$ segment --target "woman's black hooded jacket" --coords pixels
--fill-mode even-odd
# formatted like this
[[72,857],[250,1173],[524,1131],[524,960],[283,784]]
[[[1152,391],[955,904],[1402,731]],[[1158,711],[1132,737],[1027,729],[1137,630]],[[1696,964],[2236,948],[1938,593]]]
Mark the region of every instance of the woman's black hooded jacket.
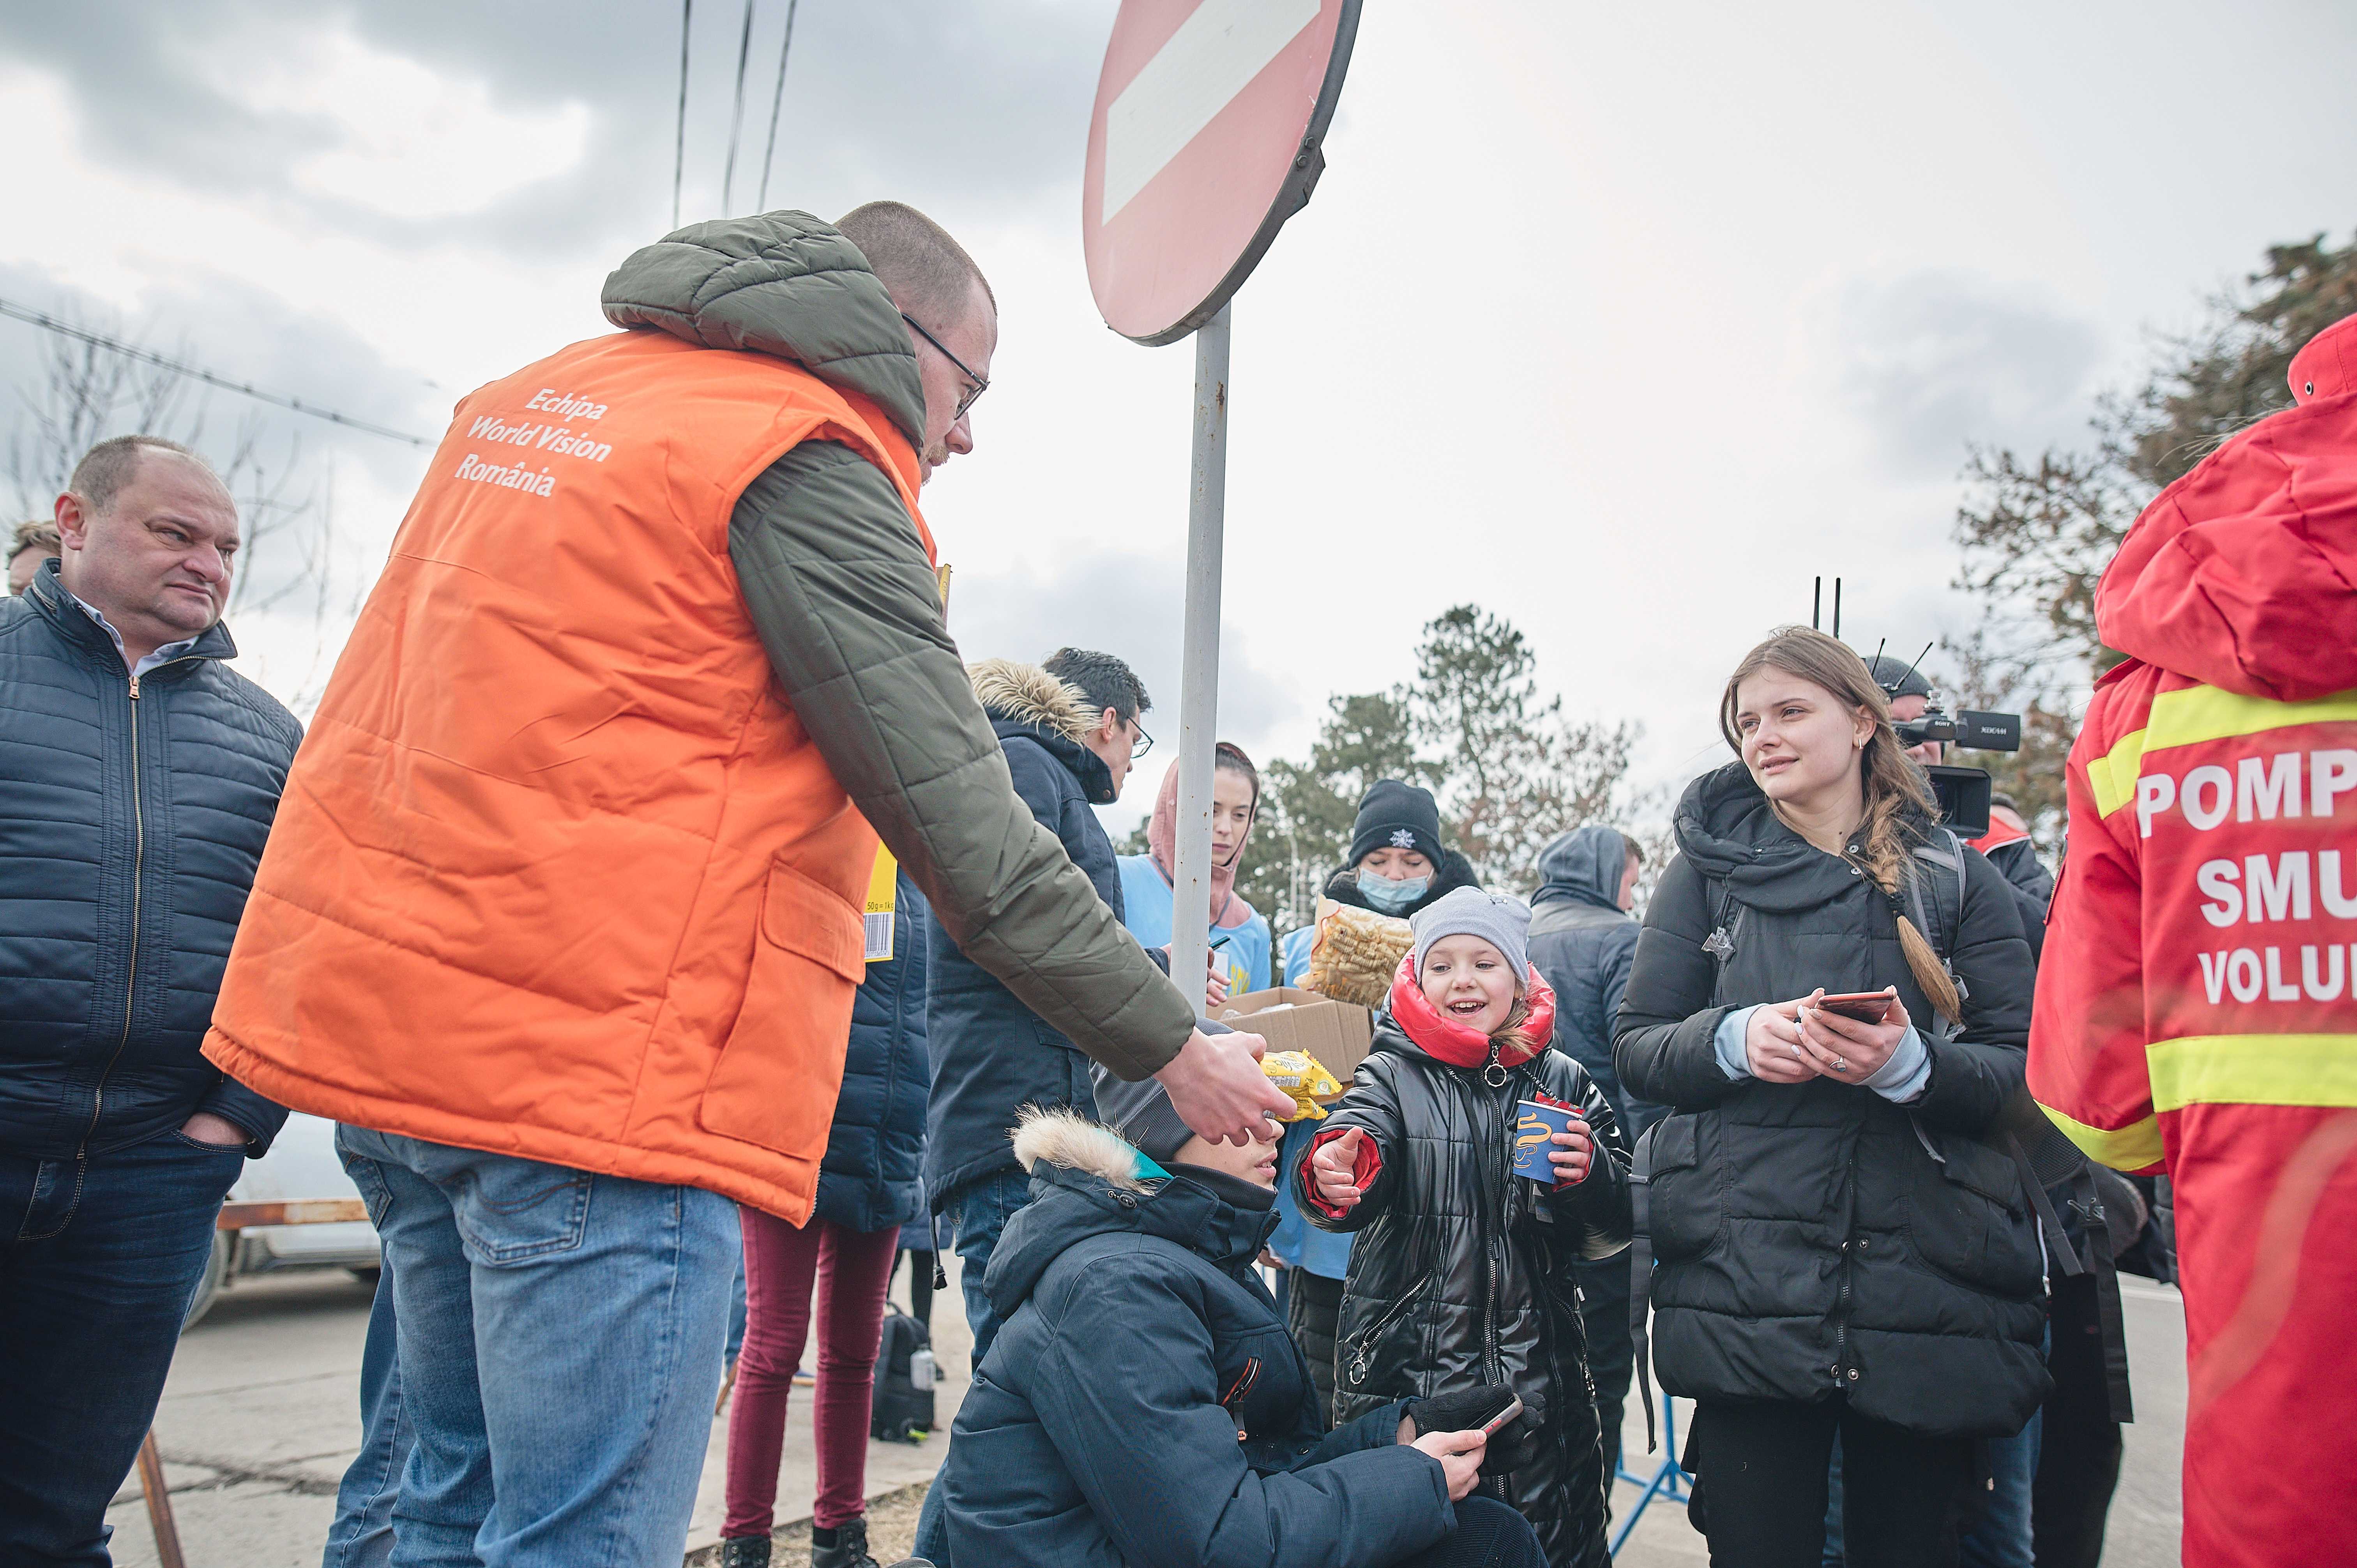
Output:
[[[1318,1132],[1359,1127],[1375,1146],[1381,1162],[1357,1207],[1339,1218],[1327,1213],[1301,1189],[1307,1159],[1285,1174],[1310,1222],[1329,1230],[1356,1230],[1336,1339],[1336,1422],[1345,1423],[1395,1399],[1427,1397],[1484,1384],[1510,1384],[1525,1402],[1516,1469],[1483,1486],[1530,1518],[1555,1568],[1604,1568],[1604,1478],[1573,1264],[1621,1252],[1631,1234],[1626,1148],[1608,1101],[1574,1058],[1551,1048],[1508,1070],[1507,1083],[1492,1088],[1480,1068],[1457,1068],[1427,1053],[1386,1016],[1348,1092]],[[1554,1193],[1511,1173],[1517,1102],[1536,1091],[1579,1108],[1600,1145],[1587,1178]]]
[[[1851,859],[1823,853],[1785,827],[1739,761],[1694,781],[1674,820],[1679,850],[1650,905],[1616,1033],[1616,1062],[1630,1090],[1674,1108],[1652,1136],[1649,1228],[1656,1257],[1654,1358],[1666,1389],[1686,1397],[1823,1402],[1839,1391],[1858,1412],[1928,1435],[2001,1435],[2018,1432],[2050,1386],[2040,1349],[2045,1285],[2035,1218],[2010,1155],[1981,1139],[2023,1078],[2033,971],[2011,892],[1994,867],[1970,849],[1947,956],[1964,998],[1962,1027],[1948,1040],[1902,956],[1892,902]],[[1904,1107],[1868,1089],[1820,1077],[1794,1086],[1726,1076],[1714,1047],[1715,1030],[1729,1010],[1809,995],[1874,991],[1893,984],[1931,1052],[1929,1085]]]

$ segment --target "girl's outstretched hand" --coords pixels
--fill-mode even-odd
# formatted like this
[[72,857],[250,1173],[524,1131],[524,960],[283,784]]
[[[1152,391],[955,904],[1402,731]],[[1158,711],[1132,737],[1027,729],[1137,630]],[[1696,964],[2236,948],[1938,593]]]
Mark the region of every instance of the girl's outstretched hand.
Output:
[[1559,1186],[1576,1185],[1585,1179],[1592,1161],[1593,1141],[1589,1127],[1583,1119],[1573,1117],[1566,1130],[1553,1134],[1552,1141],[1556,1146],[1550,1151],[1548,1156]]
[[1353,1127],[1318,1145],[1311,1156],[1311,1172],[1318,1197],[1329,1208],[1346,1211],[1357,1206],[1364,1194],[1354,1179],[1358,1155],[1364,1139],[1362,1130]]

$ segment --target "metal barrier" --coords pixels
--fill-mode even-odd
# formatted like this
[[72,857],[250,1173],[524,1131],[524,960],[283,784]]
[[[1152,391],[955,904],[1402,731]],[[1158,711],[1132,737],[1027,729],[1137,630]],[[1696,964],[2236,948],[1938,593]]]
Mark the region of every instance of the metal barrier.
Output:
[[1644,1488],[1632,1508],[1629,1510],[1610,1541],[1609,1552],[1617,1557],[1627,1542],[1644,1511],[1656,1498],[1684,1506],[1692,1498],[1691,1485],[1678,1464],[1676,1433],[1672,1396],[1664,1391],[1661,1396],[1664,1453],[1661,1465],[1649,1475],[1631,1471],[1623,1461],[1616,1469],[1615,1478]]

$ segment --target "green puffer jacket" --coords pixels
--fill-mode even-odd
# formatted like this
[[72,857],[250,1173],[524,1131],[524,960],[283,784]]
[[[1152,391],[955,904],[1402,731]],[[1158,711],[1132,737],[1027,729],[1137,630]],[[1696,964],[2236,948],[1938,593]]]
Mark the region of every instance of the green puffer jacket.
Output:
[[[793,711],[855,803],[924,894],[960,951],[1000,980],[1023,1004],[1114,1074],[1136,1080],[1176,1056],[1194,1026],[1189,1008],[1015,790],[1005,757],[948,632],[933,572],[909,513],[885,475],[845,445],[812,440],[794,448],[747,488],[732,513],[729,548],[749,612]],[[658,329],[708,347],[772,353],[878,402],[913,444],[923,444],[923,401],[910,338],[889,295],[853,243],[830,225],[803,213],[788,211],[691,226],[634,253],[606,281],[605,314],[619,326]]]

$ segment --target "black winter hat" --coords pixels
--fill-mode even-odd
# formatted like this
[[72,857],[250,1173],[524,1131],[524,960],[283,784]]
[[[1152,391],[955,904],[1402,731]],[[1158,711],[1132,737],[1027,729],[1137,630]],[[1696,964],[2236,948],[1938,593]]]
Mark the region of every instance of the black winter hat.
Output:
[[1347,865],[1355,866],[1374,850],[1389,847],[1414,849],[1426,857],[1437,873],[1444,860],[1437,800],[1428,789],[1387,779],[1370,788],[1356,815]]

